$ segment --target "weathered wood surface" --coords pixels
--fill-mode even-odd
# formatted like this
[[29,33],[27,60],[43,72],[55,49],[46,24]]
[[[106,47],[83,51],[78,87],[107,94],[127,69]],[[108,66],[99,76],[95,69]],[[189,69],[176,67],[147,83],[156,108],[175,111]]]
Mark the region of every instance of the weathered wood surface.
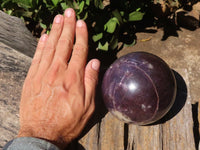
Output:
[[10,16],[0,10],[0,42],[2,42],[17,50],[23,53],[28,56],[32,57],[34,53],[37,42],[36,40],[24,25],[24,22],[20,19],[16,17]]
[[19,123],[18,119],[19,119],[18,113],[19,109],[19,104],[21,92],[22,85],[26,75],[26,73],[30,65],[31,60],[32,59],[27,56],[23,54],[16,51],[10,47],[5,45],[0,42],[0,150],[4,144],[8,141],[16,136],[19,127]]
[[200,98],[200,53],[199,49],[200,31],[199,29],[194,32],[182,29],[182,31],[178,31],[179,37],[170,37],[165,41],[161,41],[164,32],[160,30],[155,34],[151,33],[137,33],[138,43],[133,47],[124,49],[118,53],[118,57],[134,51],[146,51],[157,55],[166,61],[174,71],[178,85],[176,101],[173,107],[170,111],[161,121],[154,124],[153,125],[143,126],[130,125],[124,124],[116,119],[109,113],[106,114],[98,124],[91,129],[89,133],[82,138],[78,143],[82,144],[85,150],[151,150],[197,150],[199,146],[199,133],[198,126],[199,128],[198,117],[198,102]]
[[[165,60],[174,71],[178,85],[178,91],[176,101],[173,107],[167,115],[160,121],[154,124],[146,126],[127,125],[117,120],[109,113],[107,113],[103,104],[99,91],[96,100],[96,112],[87,127],[80,139],[72,143],[69,148],[75,150],[197,150],[199,145],[198,116],[198,107],[197,103],[200,98],[200,66],[200,53],[199,48],[200,34],[200,30],[193,32],[185,30],[178,32],[180,37],[170,37],[165,41],[161,41],[163,33],[160,29],[156,34],[141,33],[137,34],[138,42],[134,47],[125,49],[118,53],[118,56],[120,56],[133,51],[147,51],[156,54]],[[5,45],[0,42],[0,148],[2,148],[5,143],[16,136],[19,126],[18,117],[19,119],[18,109],[22,85],[30,64],[31,58],[24,55]],[[150,40],[142,40],[144,39],[152,39]]]

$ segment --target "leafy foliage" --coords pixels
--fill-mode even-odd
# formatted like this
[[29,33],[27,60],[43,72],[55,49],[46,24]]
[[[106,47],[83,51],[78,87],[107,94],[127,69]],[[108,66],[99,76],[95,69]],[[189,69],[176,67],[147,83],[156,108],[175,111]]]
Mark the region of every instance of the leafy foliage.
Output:
[[[118,47],[118,43],[121,42],[127,45],[132,45],[135,43],[134,23],[135,22],[142,20],[145,13],[145,7],[148,7],[148,3],[144,0],[110,0],[106,5],[105,2],[107,1],[97,0],[2,0],[0,8],[9,14],[22,18],[27,24],[33,24],[38,25],[42,28],[48,30],[51,28],[51,23],[55,15],[59,13],[63,13],[65,9],[69,8],[73,8],[76,12],[77,19],[81,19],[85,20],[87,24],[90,31],[90,36],[95,45],[97,50],[104,50],[115,49]],[[127,39],[129,39],[127,43]]]

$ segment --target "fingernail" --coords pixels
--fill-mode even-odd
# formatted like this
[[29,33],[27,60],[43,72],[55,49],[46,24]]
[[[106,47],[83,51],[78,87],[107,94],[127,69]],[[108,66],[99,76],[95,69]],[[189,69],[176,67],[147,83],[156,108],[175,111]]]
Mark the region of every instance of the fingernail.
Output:
[[77,27],[82,27],[84,25],[84,21],[80,20],[78,20],[77,23]]
[[40,39],[41,42],[45,42],[47,40],[48,36],[47,34],[43,34]]
[[92,64],[92,69],[95,69],[93,70],[98,71],[100,66],[100,62],[96,60],[97,61],[93,61]]
[[58,14],[55,18],[55,23],[60,23],[61,21],[61,16],[59,15]]
[[73,14],[73,9],[72,8],[68,8],[65,12],[66,13],[64,13],[66,17],[71,17]]

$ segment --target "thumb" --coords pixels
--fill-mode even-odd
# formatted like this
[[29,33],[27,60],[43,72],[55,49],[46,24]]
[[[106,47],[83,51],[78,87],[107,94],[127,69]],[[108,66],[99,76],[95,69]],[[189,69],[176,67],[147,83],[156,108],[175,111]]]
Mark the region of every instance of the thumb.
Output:
[[87,65],[85,71],[84,83],[85,85],[85,106],[86,108],[89,107],[90,104],[95,102],[91,102],[94,101],[95,95],[96,86],[98,82],[98,77],[100,65],[100,61],[97,59],[92,59]]

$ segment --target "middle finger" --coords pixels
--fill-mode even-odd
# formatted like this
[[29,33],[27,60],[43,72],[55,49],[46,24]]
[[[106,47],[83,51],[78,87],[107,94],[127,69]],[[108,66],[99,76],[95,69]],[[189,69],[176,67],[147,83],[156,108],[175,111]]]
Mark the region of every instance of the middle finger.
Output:
[[65,11],[64,24],[63,30],[62,32],[56,48],[56,50],[53,61],[52,63],[53,63],[59,59],[62,62],[68,63],[67,62],[69,58],[70,58],[73,45],[74,39],[76,20],[75,15],[75,11],[71,8],[70,8]]

